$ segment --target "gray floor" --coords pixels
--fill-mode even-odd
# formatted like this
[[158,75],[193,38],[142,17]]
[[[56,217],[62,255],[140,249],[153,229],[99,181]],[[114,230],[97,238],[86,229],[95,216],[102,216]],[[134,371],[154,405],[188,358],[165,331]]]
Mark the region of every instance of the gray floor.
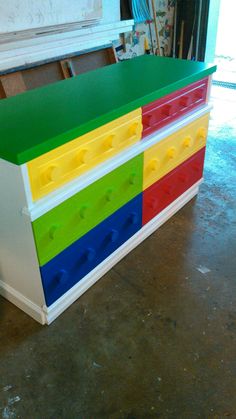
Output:
[[5,300],[0,298],[0,416],[4,419],[75,419],[113,418],[126,419],[151,418],[236,418],[236,298],[235,199],[236,179],[235,173],[236,125],[234,118],[236,102],[235,91],[214,87],[213,92],[215,107],[212,115],[205,170],[205,181],[198,196],[114,268],[49,327],[42,327]]

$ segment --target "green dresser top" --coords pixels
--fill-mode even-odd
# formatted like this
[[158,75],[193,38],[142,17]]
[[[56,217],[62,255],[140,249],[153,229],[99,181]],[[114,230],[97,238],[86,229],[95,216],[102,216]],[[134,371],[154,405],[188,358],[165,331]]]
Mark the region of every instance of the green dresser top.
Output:
[[23,93],[17,96],[6,99],[0,101],[0,157],[16,164],[22,164],[106,123],[150,102],[211,74],[215,71],[216,67],[204,63],[161,57],[145,55],[131,60],[101,68],[78,76]]

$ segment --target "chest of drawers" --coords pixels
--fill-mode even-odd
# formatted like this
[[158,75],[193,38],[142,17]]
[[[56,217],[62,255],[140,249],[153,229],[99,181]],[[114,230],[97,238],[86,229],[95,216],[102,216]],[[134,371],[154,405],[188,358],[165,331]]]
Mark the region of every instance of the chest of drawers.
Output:
[[210,108],[208,101],[211,76],[216,67],[200,63],[150,56],[145,56],[107,67],[67,80],[0,101],[0,294],[16,305],[42,324],[49,324],[83,293],[123,257],[197,194],[202,178]]

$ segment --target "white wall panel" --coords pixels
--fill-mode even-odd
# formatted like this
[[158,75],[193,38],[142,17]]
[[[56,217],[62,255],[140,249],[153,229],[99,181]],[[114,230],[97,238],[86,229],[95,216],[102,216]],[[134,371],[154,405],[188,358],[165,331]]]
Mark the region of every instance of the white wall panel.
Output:
[[[98,19],[102,17],[102,0],[23,0],[0,0],[0,32],[3,33],[49,26],[59,25],[63,24],[94,19]],[[110,2],[106,0],[108,6]]]

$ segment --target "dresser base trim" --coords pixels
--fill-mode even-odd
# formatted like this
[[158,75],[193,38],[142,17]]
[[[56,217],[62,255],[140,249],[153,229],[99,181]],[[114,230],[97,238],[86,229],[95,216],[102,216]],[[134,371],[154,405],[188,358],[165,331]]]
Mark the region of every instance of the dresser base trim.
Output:
[[41,307],[37,305],[13,288],[5,283],[0,278],[0,294],[9,301],[25,312],[42,325],[51,323],[61,314],[95,283],[102,277],[115,265],[131,251],[169,219],[195,196],[196,196],[199,190],[199,187],[203,180],[202,178],[160,213],[144,226],[133,236],[118,249],[81,280],[54,303],[49,307],[45,306]]
[[56,318],[72,304],[84,293],[102,277],[115,265],[131,251],[169,219],[195,196],[196,196],[199,190],[199,187],[203,180],[203,178],[190,188],[153,219],[147,223],[147,224],[106,259],[87,275],[49,307],[44,307],[46,318],[46,323],[49,324],[53,322]]
[[[0,279],[0,295],[9,301],[22,310],[30,316],[35,320],[43,325],[48,322],[44,311],[42,307],[40,307],[33,302],[27,298],[21,293],[9,285],[4,282]],[[1,317],[3,317],[4,313],[1,313]]]

